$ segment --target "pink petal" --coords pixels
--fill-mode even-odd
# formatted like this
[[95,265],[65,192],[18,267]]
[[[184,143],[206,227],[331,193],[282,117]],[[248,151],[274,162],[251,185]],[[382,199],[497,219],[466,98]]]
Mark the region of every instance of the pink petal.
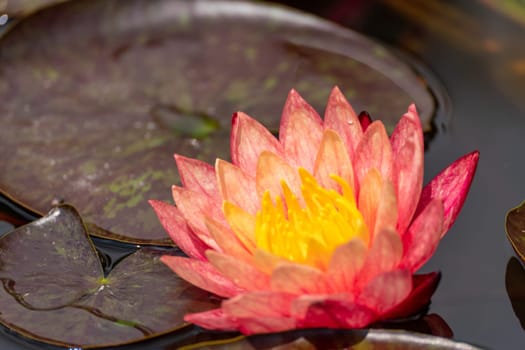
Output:
[[441,238],[443,223],[443,205],[440,199],[433,199],[428,204],[415,219],[408,229],[406,233],[403,237],[404,255],[401,266],[408,269],[413,272],[419,269],[433,254]]
[[432,199],[436,198],[443,200],[444,216],[444,222],[442,236],[447,232],[454,222],[462,207],[466,197],[476,170],[479,157],[479,152],[475,151],[458,159],[439,174],[428,184],[424,187],[421,196],[416,212],[416,216],[421,212]]
[[404,300],[410,293],[412,289],[412,275],[408,270],[402,269],[386,272],[377,276],[368,283],[363,289],[357,300],[358,303],[371,309],[378,313],[380,315],[392,309]]
[[313,174],[321,185],[326,188],[331,188],[338,191],[340,186],[329,176],[333,175],[337,175],[344,179],[352,188],[355,188],[354,181],[353,166],[348,154],[347,149],[342,140],[336,132],[332,130],[325,130],[315,162]]
[[224,276],[241,288],[247,290],[268,290],[270,285],[269,280],[269,276],[263,273],[251,265],[235,257],[210,250],[208,250],[206,255],[210,263]]
[[377,319],[377,314],[369,308],[355,303],[352,299],[347,299],[342,295],[328,295],[324,296],[302,296],[295,300],[292,306],[292,312],[299,320],[298,327],[303,328],[361,328],[366,326],[373,322]]
[[429,303],[431,298],[438,286],[440,278],[440,273],[436,272],[422,275],[413,275],[412,290],[409,296],[402,302],[388,312],[383,318],[386,319],[390,319],[406,317],[414,315]]
[[288,294],[263,291],[264,292],[254,292],[243,294],[229,300],[223,302],[222,308],[225,314],[234,319],[238,320],[239,325],[239,329],[242,333],[247,334],[278,332],[291,329],[296,328],[296,320],[289,316],[290,307],[294,297]]
[[221,223],[225,222],[224,216],[220,210],[214,203],[210,201],[208,196],[201,192],[195,192],[188,189],[176,186],[172,186],[172,191],[173,197],[179,211],[183,215],[189,226],[196,236],[211,248],[219,251],[220,249],[209,233],[205,224],[206,215],[209,215],[213,219]]
[[367,258],[358,278],[357,287],[361,288],[370,281],[370,280],[383,273],[397,268],[401,260],[403,252],[403,248],[401,240],[398,233],[392,228],[382,228],[374,238],[369,249]]
[[280,263],[273,271],[271,277],[271,286],[272,290],[294,294],[322,294],[334,291],[329,285],[322,271],[310,266],[291,263]]
[[355,112],[341,92],[338,87],[334,87],[329,97],[327,106],[325,112],[324,125],[325,129],[333,129],[339,134],[346,146],[350,159],[353,159],[354,153],[357,146],[361,140],[363,133],[360,123]]
[[403,234],[410,223],[413,215],[417,206],[418,198],[420,197],[423,179],[423,166],[424,152],[423,133],[418,115],[415,106],[411,105],[408,111],[401,119],[397,125],[391,137],[393,156],[393,182],[395,186],[398,200],[399,216],[397,227],[398,231]]
[[250,253],[243,245],[232,230],[228,227],[226,227],[211,219],[206,219],[206,225],[212,237],[224,253],[235,257],[246,262],[249,262],[253,259]]
[[204,261],[194,259],[175,256],[163,255],[160,260],[176,273],[181,278],[198,287],[205,290],[222,297],[232,297],[244,291],[236,285],[230,280],[221,275],[212,265]]
[[231,202],[242,208],[250,214],[255,215],[260,206],[260,199],[256,191],[255,178],[247,174],[240,168],[223,160],[217,159],[216,164],[216,170],[218,186],[223,199]]
[[278,264],[283,263],[288,261],[283,258],[270,253],[258,248],[253,252],[253,259],[252,263],[261,271],[267,274],[271,274]]
[[209,164],[196,159],[189,158],[176,154],[174,156],[183,186],[192,191],[204,193],[214,201],[220,203],[220,198],[216,180],[215,169]]
[[355,175],[359,184],[371,169],[378,169],[383,179],[392,180],[392,151],[390,141],[383,124],[381,121],[375,121],[366,130],[361,141],[358,146],[355,153],[354,165]]
[[269,152],[262,152],[259,158],[256,175],[256,186],[258,195],[262,198],[265,191],[269,189],[272,198],[282,194],[282,190],[281,181],[285,181],[296,196],[300,197],[301,181],[297,170],[291,167],[291,166],[278,156]]
[[255,216],[248,213],[241,208],[226,200],[223,205],[223,212],[227,219],[229,225],[243,246],[252,254],[256,247],[255,238],[255,228],[256,220]]
[[241,112],[233,114],[232,123],[232,129],[230,142],[231,156],[232,162],[249,174],[254,174],[257,167],[258,158],[261,152],[265,150],[278,155],[284,155],[282,147],[278,140],[273,136],[267,128],[249,116]]
[[362,180],[358,200],[358,206],[368,228],[372,241],[378,231],[385,227],[395,227],[398,219],[397,198],[392,184],[387,180],[383,179],[376,169],[371,169]]
[[328,276],[336,291],[354,293],[355,281],[364,264],[368,250],[361,239],[354,239],[336,248],[329,263]]
[[296,91],[292,89],[289,94],[283,110],[280,128],[279,137],[281,144],[283,145],[285,157],[292,166],[304,168],[312,173],[314,163],[322,136],[322,121],[317,113]]
[[170,237],[179,248],[190,257],[205,261],[205,257],[204,253],[209,247],[196,237],[186,223],[186,221],[176,207],[160,201],[150,200],[149,203],[153,208],[159,220]]
[[230,331],[237,330],[239,326],[237,320],[225,314],[221,308],[198,313],[194,313],[185,315],[184,320],[186,321],[207,329],[214,330]]

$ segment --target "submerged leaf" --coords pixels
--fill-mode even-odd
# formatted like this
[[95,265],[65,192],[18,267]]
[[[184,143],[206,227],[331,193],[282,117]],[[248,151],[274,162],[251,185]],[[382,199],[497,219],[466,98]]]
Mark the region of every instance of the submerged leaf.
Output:
[[104,276],[102,265],[95,249],[77,212],[72,207],[65,205],[54,209],[46,216],[7,234],[0,241],[0,276],[3,286],[0,292],[0,323],[26,337],[51,344],[82,347],[87,348],[129,343],[175,330],[185,326],[183,315],[188,312],[203,311],[218,306],[207,293],[194,287],[177,277],[159,260],[161,251],[142,248],[120,261],[108,275]]

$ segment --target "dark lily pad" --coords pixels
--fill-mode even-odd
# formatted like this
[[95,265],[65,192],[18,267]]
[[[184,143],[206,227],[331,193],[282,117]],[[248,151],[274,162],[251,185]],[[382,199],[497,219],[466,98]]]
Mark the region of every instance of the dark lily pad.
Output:
[[521,260],[525,262],[525,201],[517,207],[512,209],[507,213],[506,220],[506,233],[508,238],[516,253],[517,253]]
[[505,277],[505,285],[508,296],[511,302],[512,308],[522,327],[525,331],[525,270],[520,262],[517,258],[513,257],[508,260]]
[[307,330],[276,334],[233,338],[229,341],[225,340],[207,342],[184,347],[183,350],[198,349],[211,349],[218,350],[222,349],[235,350],[260,350],[264,349],[283,350],[303,350],[330,349],[337,350],[350,349],[385,350],[469,350],[479,350],[481,349],[465,343],[453,341],[449,339],[397,330],[370,329],[372,330]]
[[426,131],[430,129],[435,106],[432,92],[411,65],[400,60],[385,47],[356,33],[303,13],[276,6],[242,1],[132,0],[77,0],[48,8],[18,23],[0,39],[0,136],[0,190],[15,201],[40,214],[47,212],[51,206],[64,201],[75,205],[87,221],[93,234],[140,244],[171,244],[146,201],[151,198],[170,201],[170,186],[178,181],[172,158],[174,152],[212,162],[218,157],[229,159],[230,115],[240,109],[257,118],[273,131],[277,131],[283,104],[288,92],[293,86],[322,113],[330,90],[335,85],[339,85],[358,111],[365,109],[376,119],[384,119],[390,130],[412,101],[418,105]]
[[217,302],[207,293],[181,280],[159,260],[161,251],[148,248],[141,249],[120,261],[106,277],[98,255],[78,214],[73,207],[63,205],[52,210],[47,216],[14,230],[0,239],[0,277],[3,287],[0,291],[0,323],[25,337],[54,345],[88,348],[130,343],[186,327],[183,317],[185,313],[208,310],[218,306]]

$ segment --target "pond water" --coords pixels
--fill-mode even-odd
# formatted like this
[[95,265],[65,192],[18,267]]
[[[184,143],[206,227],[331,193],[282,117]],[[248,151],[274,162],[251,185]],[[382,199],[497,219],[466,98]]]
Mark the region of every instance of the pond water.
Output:
[[[341,1],[331,0],[313,8],[299,1],[287,1],[289,5],[299,7],[357,30],[417,59],[430,70],[444,88],[449,98],[440,101],[448,106],[440,106],[445,113],[435,121],[436,134],[428,145],[425,161],[425,177],[427,181],[458,157],[475,149],[480,150],[480,164],[466,203],[455,224],[442,241],[435,255],[423,268],[423,272],[440,270],[442,274],[440,286],[432,298],[430,312],[440,315],[454,333],[454,338],[489,349],[522,349],[525,342],[525,313],[522,305],[525,301],[525,274],[511,257],[515,255],[505,236],[505,213],[525,199],[523,151],[525,127],[525,19],[518,10],[509,15],[491,6],[492,1],[457,1],[452,5],[439,2],[405,1]],[[175,337],[166,337],[160,340],[128,348],[167,348],[181,340]],[[35,345],[21,342],[10,336],[0,338],[0,347],[39,348]],[[197,334],[187,333],[190,338]]]

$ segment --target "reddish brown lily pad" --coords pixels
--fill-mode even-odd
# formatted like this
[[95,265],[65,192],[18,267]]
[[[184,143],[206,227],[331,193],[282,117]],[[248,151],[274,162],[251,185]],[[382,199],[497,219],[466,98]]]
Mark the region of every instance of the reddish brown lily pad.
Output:
[[512,209],[507,213],[506,220],[506,231],[507,237],[516,252],[521,260],[525,263],[525,202],[522,202],[520,205]]
[[54,209],[46,216],[7,234],[0,239],[0,277],[3,287],[0,291],[0,323],[23,336],[42,342],[69,347],[90,348],[130,343],[186,327],[183,317],[186,313],[208,310],[217,307],[217,302],[210,298],[209,294],[179,279],[172,271],[159,261],[160,251],[148,248],[143,248],[125,258],[105,277],[101,263],[79,215],[72,207],[65,205]]
[[0,39],[0,169],[0,191],[32,211],[42,214],[61,201],[74,204],[88,222],[93,223],[90,229],[95,235],[141,244],[166,244],[170,242],[147,203],[150,198],[171,201],[170,186],[178,181],[172,158],[174,152],[212,162],[218,157],[228,158],[230,119],[233,111],[242,110],[257,118],[273,131],[277,130],[283,105],[288,92],[293,86],[322,113],[331,87],[338,84],[358,112],[365,108],[375,119],[383,119],[391,129],[412,101],[418,104],[426,131],[430,128],[434,107],[432,93],[411,66],[400,60],[385,47],[360,35],[309,15],[275,6],[241,1],[123,0],[77,0],[46,9],[17,24]]

